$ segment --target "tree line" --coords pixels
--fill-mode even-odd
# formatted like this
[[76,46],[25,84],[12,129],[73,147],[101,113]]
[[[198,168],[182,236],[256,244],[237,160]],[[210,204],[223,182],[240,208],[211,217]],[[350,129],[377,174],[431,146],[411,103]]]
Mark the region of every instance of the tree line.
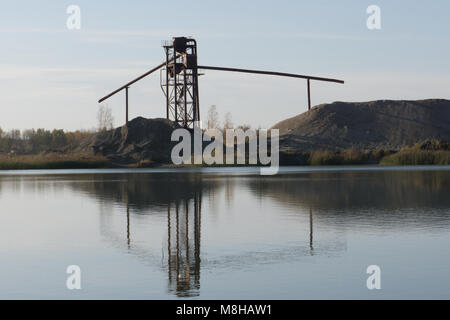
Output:
[[43,152],[63,152],[77,147],[84,140],[97,132],[109,130],[113,129],[114,120],[111,109],[105,105],[101,105],[98,110],[97,115],[97,129],[87,130],[79,130],[71,132],[67,132],[61,129],[47,130],[42,128],[36,129],[21,130],[15,129],[5,131],[0,128],[0,154],[35,154]]
[[52,151],[56,152],[60,151],[62,152],[77,146],[85,139],[95,133],[94,131],[84,130],[79,130],[71,132],[66,132],[61,129],[47,130],[42,128],[38,129],[33,129],[23,130],[13,129],[9,131],[5,131],[0,128],[0,153],[19,154],[34,154]]

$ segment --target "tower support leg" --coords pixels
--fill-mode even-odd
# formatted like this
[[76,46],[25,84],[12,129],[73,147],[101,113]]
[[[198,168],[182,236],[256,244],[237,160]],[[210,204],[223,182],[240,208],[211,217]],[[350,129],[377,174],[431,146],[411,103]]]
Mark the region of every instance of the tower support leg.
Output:
[[126,93],[126,124],[128,124],[129,120],[129,112],[128,93],[129,87],[126,87],[125,91]]
[[308,103],[308,111],[312,110],[311,109],[311,99],[310,84],[310,79],[308,79],[307,82],[307,87]]

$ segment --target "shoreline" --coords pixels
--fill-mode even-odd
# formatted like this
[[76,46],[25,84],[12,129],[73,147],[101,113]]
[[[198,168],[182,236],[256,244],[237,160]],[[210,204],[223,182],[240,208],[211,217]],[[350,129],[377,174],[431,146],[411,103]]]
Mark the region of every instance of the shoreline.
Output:
[[[280,151],[279,156],[279,167],[298,166],[314,167],[333,166],[337,167],[346,166],[366,166],[370,165],[381,166],[442,165],[450,165],[450,151],[446,143],[445,145],[437,145],[433,148],[417,145],[397,151],[381,150],[358,150],[354,149],[334,151],[330,150],[323,150],[290,152]],[[147,159],[135,160],[128,158],[117,158],[112,159],[105,156],[86,153],[56,153],[29,154],[0,154],[0,170],[42,170],[65,169],[105,169],[122,168],[126,169],[149,168],[235,168],[256,166],[247,164],[239,165],[216,164],[212,165],[202,164],[193,164],[175,165],[171,163],[154,161]],[[247,155],[245,163],[249,163]]]
[[[125,169],[123,170],[156,169],[168,170],[173,169],[220,169],[243,168],[260,168],[263,166],[251,165],[184,165],[162,164],[155,164],[151,166],[127,165],[120,165],[109,162],[104,162],[102,161],[96,162],[80,160],[81,161],[72,160],[68,161],[62,161],[48,162],[44,164],[34,163],[26,163],[26,164],[14,162],[9,165],[6,163],[2,163],[0,167],[0,172],[7,171],[22,171],[45,170],[76,170],[99,169]],[[280,168],[298,167],[313,168],[326,168],[365,167],[378,167],[382,168],[397,167],[428,167],[433,166],[437,167],[442,166],[450,166],[450,164],[441,164],[437,163],[429,164],[403,164],[361,163],[353,164],[349,163],[347,164],[327,164],[319,165],[297,164],[280,164]]]
[[240,177],[244,176],[267,177],[282,177],[287,174],[301,174],[324,173],[339,173],[376,172],[380,173],[389,172],[450,172],[450,165],[441,166],[437,165],[409,166],[389,166],[367,165],[360,165],[356,166],[290,166],[280,167],[278,174],[271,176],[260,176],[260,167],[222,168],[188,168],[184,167],[172,168],[116,168],[84,169],[51,169],[43,170],[39,169],[31,170],[0,170],[0,179],[11,176],[45,176],[74,175],[133,174],[194,174],[217,175],[225,177]]

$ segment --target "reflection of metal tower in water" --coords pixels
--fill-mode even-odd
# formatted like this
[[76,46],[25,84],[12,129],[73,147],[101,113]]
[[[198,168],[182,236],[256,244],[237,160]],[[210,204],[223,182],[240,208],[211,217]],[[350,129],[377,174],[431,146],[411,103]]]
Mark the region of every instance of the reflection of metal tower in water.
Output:
[[187,127],[193,127],[193,123],[200,120],[198,86],[197,51],[197,45],[195,40],[184,37],[173,38],[172,43],[167,43],[163,46],[166,52],[166,65],[164,69],[161,69],[161,87],[166,97],[166,113],[167,119],[170,119],[182,126]]
[[168,261],[169,283],[169,290],[174,291],[179,296],[190,296],[198,294],[194,291],[200,289],[200,249],[201,227],[201,194],[196,192],[193,201],[188,199],[184,200],[181,204],[177,202],[174,208],[168,205]]
[[313,255],[314,248],[313,241],[313,211],[311,207],[310,209],[309,218],[310,226],[309,224],[310,230],[309,240],[310,248],[310,254]]

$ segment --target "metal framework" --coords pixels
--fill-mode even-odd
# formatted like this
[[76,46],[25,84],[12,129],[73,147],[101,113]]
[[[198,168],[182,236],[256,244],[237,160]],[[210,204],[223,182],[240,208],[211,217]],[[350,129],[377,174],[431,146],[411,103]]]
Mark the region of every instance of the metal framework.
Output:
[[198,85],[197,48],[196,40],[183,37],[173,39],[172,43],[168,43],[163,46],[166,54],[166,66],[161,71],[161,87],[166,97],[166,113],[167,119],[173,119],[173,121],[185,127],[193,126],[193,122],[200,121]]
[[311,110],[311,81],[321,81],[338,83],[343,84],[343,80],[305,75],[270,71],[242,69],[208,66],[198,66],[197,43],[195,39],[183,37],[177,37],[163,45],[166,55],[166,61],[142,75],[107,95],[98,101],[100,103],[120,92],[125,89],[126,101],[126,121],[128,124],[128,92],[130,86],[157,71],[160,70],[160,84],[166,98],[166,117],[182,126],[188,128],[193,126],[194,122],[200,121],[199,91],[198,80],[198,69],[208,70],[234,72],[246,73],[307,79],[308,110]]

